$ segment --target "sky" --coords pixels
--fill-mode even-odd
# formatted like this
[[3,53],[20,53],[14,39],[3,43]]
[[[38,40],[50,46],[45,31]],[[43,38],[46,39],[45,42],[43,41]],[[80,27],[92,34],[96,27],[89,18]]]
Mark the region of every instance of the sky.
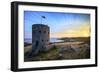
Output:
[[[49,26],[50,28],[50,38],[56,38],[71,37],[86,37],[90,36],[90,14],[74,13],[69,13],[53,12],[45,12],[29,11],[24,11],[24,38],[32,38],[32,25],[37,24],[44,24]],[[45,18],[42,18],[42,16],[45,16]]]

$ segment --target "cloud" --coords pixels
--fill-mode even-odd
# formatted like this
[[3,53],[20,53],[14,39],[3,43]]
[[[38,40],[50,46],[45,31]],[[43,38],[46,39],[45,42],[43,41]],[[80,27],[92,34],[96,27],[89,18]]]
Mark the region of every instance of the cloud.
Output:
[[51,32],[50,37],[54,37],[58,38],[65,37],[86,37],[90,36],[90,25],[86,24],[83,24],[77,27],[78,28],[67,29],[60,32],[52,33]]

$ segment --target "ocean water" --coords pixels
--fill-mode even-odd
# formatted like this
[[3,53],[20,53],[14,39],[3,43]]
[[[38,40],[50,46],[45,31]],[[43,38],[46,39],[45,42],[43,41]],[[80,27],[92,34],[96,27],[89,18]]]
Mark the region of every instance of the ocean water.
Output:
[[60,40],[56,38],[50,38],[50,42],[63,42],[63,40]]
[[24,42],[31,43],[32,43],[32,39],[26,38],[28,39],[24,39]]
[[[56,38],[50,38],[50,42],[62,42],[64,40],[60,40]],[[26,38],[28,39],[24,39],[24,42],[31,43],[32,43],[32,39]]]

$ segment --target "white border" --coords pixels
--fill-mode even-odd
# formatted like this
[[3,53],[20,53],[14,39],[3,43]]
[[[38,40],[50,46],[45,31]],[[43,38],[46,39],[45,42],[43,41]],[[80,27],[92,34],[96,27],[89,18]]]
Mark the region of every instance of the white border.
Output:
[[[77,65],[92,64],[95,64],[95,10],[91,9],[87,9],[73,8],[69,8],[55,7],[39,6],[31,6],[23,5],[19,5],[18,8],[18,46],[19,44],[18,49],[18,68],[29,68],[44,67],[59,66],[66,66],[64,65],[68,66]],[[76,13],[87,13],[91,14],[91,23],[90,21],[91,25],[91,30],[92,28],[91,33],[91,51],[90,49],[91,53],[91,59],[87,59],[73,60],[65,60],[49,61],[40,61],[28,62],[24,62],[24,41],[23,43],[24,39],[24,31],[23,33],[24,29],[24,10],[35,11],[42,11],[57,12],[68,12],[73,13],[71,12]]]

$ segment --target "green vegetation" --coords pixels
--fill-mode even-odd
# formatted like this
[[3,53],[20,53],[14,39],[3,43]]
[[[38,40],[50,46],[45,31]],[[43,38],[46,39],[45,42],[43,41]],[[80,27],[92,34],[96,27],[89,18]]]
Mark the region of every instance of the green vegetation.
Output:
[[55,59],[57,56],[59,52],[58,51],[58,47],[54,45],[50,50],[42,52],[41,52],[37,55],[40,56],[41,60],[45,60],[48,59],[46,60],[51,59]]

